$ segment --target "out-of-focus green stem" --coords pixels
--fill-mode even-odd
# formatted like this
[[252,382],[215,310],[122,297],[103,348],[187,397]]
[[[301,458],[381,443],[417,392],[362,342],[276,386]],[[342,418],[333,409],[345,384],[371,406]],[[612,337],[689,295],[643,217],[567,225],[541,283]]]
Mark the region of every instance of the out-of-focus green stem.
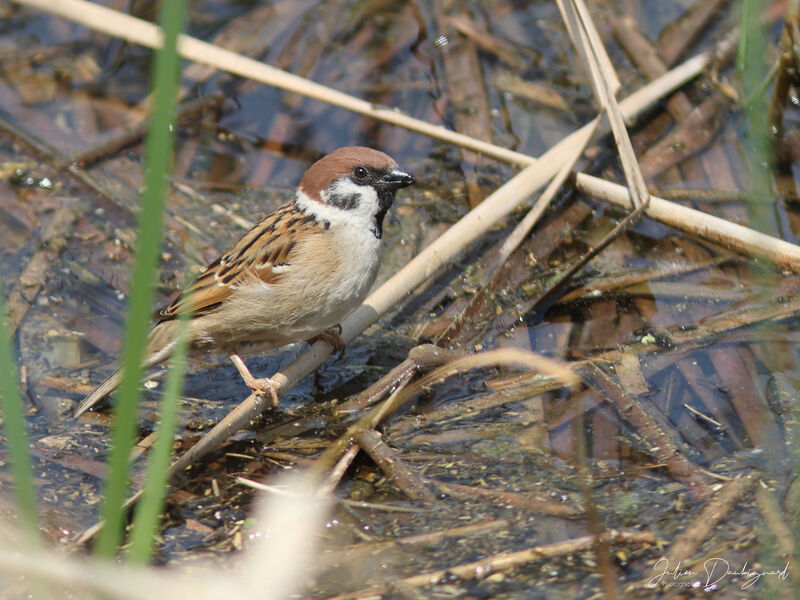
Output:
[[100,555],[113,556],[121,543],[124,513],[123,505],[127,493],[128,459],[136,429],[142,360],[145,352],[149,318],[153,299],[153,283],[156,279],[157,259],[160,247],[163,204],[168,166],[171,162],[173,139],[174,100],[176,96],[179,60],[176,50],[177,39],[184,21],[186,0],[170,0],[161,4],[161,23],[164,34],[164,45],[156,55],[151,86],[155,94],[155,105],[146,148],[146,186],[139,215],[137,249],[126,324],[123,354],[124,376],[120,388],[112,432],[112,448],[108,462],[108,477],[105,487],[103,514],[105,525],[97,541],[95,552]]
[[[737,66],[740,74],[744,96],[747,100],[743,107],[746,118],[745,157],[750,178],[748,210],[752,227],[765,233],[774,234],[778,231],[774,213],[763,201],[772,196],[771,160],[767,117],[768,109],[762,84],[767,71],[765,64],[766,46],[761,15],[763,4],[760,0],[742,0],[741,33],[737,59]],[[753,93],[761,88],[762,93]]]
[[2,425],[5,435],[14,483],[14,492],[20,523],[24,529],[24,538],[33,546],[38,545],[39,537],[37,526],[37,507],[31,460],[28,449],[28,438],[23,407],[17,383],[17,374],[11,341],[8,337],[6,323],[6,308],[2,280],[0,280],[0,405],[3,421]]
[[128,557],[132,562],[144,563],[148,562],[152,553],[154,536],[160,522],[160,517],[168,488],[168,470],[172,455],[174,433],[176,428],[179,410],[179,399],[183,386],[188,345],[188,312],[181,312],[178,333],[178,339],[172,358],[161,402],[160,418],[157,439],[150,454],[144,492],[136,508],[128,553]]

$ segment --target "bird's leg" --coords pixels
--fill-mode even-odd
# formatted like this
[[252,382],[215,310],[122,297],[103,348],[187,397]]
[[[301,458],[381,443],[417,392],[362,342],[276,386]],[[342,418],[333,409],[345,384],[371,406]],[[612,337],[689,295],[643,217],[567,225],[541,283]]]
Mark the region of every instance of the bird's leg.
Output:
[[274,408],[278,406],[279,401],[277,392],[280,390],[280,384],[276,381],[270,378],[257,378],[252,375],[242,358],[237,354],[231,354],[230,357],[248,388],[250,388],[256,395],[262,396],[269,392]]
[[308,345],[313,345],[317,340],[322,340],[329,344],[339,355],[339,360],[344,355],[345,343],[341,336],[342,328],[340,324],[337,325],[307,340]]

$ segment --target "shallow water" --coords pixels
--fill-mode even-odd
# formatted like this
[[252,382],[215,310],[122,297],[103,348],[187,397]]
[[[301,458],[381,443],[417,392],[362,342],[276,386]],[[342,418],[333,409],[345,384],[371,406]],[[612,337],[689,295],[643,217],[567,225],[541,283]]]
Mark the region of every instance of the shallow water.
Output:
[[[425,390],[381,427],[386,441],[435,492],[436,502],[413,502],[362,452],[337,489],[338,496],[384,506],[336,507],[320,544],[330,567],[309,590],[320,597],[410,577],[536,546],[546,546],[611,528],[653,532],[669,549],[727,479],[748,472],[774,490],[789,528],[796,526],[791,487],[798,397],[796,277],[645,219],[594,259],[544,311],[531,308],[553,275],[602,238],[620,220],[622,212],[566,191],[488,287],[482,304],[465,308],[487,283],[490,255],[523,214],[520,210],[373,327],[282,398],[281,405],[198,465],[170,498],[158,560],[178,564],[246,546],[253,493],[233,480],[237,475],[268,481],[287,465],[307,466],[353,419],[334,412],[338,403],[360,392],[405,359],[412,346],[437,339],[461,319],[445,345],[468,351],[512,347],[599,368],[573,389],[549,386],[511,369],[484,369],[458,374]],[[0,24],[0,168],[0,271],[6,283],[29,414],[44,529],[57,544],[96,521],[111,411],[104,409],[73,422],[68,417],[78,400],[110,371],[118,354],[142,169],[141,138],[102,152],[81,170],[95,189],[59,166],[141,121],[150,52],[35,12],[6,4]],[[193,2],[187,30],[204,40],[227,39],[240,51],[342,91],[537,156],[593,116],[594,101],[554,2],[289,2],[271,3]],[[184,270],[213,260],[260,217],[283,203],[311,161],[339,145],[365,144],[384,149],[418,177],[419,184],[400,193],[386,225],[386,253],[378,285],[515,172],[510,166],[317,102],[185,64],[183,103],[209,99],[200,110],[188,111],[179,122],[158,293],[161,303],[179,286]],[[625,585],[649,579],[663,550],[651,543],[617,545],[600,565],[590,548],[469,576],[451,575],[420,589],[423,597],[589,597],[601,591],[603,571]],[[741,111],[728,104],[716,130],[698,153],[667,169],[646,171],[650,187],[734,190],[746,185]],[[178,435],[181,451],[247,396],[234,368],[223,356],[192,359]],[[765,519],[750,490],[686,562],[712,555],[782,568],[784,558],[768,554]],[[688,2],[620,2],[655,44]],[[590,6],[628,95],[645,81],[623,52],[602,4]],[[796,168],[792,155],[770,206],[787,240],[796,240],[797,206],[788,202]],[[638,156],[645,163],[650,146],[671,124],[660,109],[631,129]],[[623,181],[611,143],[604,143],[581,165],[598,176]],[[724,5],[682,57],[713,46],[734,10]],[[736,222],[748,223],[745,203],[704,198],[688,203]],[[146,437],[157,419],[160,384],[156,376],[147,383],[140,432]],[[288,364],[304,345],[251,361],[253,372],[269,374]],[[683,90],[692,107],[720,91],[705,78]],[[794,140],[797,109],[788,102],[779,149]],[[536,95],[519,80],[555,94],[567,108]],[[745,593],[730,579],[719,587],[729,598]],[[767,29],[770,44],[779,39],[780,19]],[[765,577],[760,589],[788,590]],[[716,81],[729,82],[734,72],[726,65]],[[692,145],[696,131],[670,152]],[[682,464],[657,439],[667,438]],[[653,591],[640,586],[631,592],[645,596]]]

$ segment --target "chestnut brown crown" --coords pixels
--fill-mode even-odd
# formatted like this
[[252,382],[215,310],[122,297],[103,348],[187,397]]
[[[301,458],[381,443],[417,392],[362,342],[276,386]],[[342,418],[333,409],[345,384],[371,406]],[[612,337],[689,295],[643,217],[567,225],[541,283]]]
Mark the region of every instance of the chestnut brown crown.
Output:
[[323,192],[329,188],[333,182],[343,177],[349,177],[355,182],[361,184],[370,184],[378,189],[395,190],[412,184],[416,181],[413,176],[399,169],[396,161],[387,154],[371,148],[360,146],[345,146],[333,151],[313,164],[306,172],[298,186],[301,191],[314,201],[323,202]]

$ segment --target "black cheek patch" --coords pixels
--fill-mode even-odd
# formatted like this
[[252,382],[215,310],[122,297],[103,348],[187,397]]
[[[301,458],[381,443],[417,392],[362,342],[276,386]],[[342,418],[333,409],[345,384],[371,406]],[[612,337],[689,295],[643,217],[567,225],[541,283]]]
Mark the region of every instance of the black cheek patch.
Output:
[[354,210],[359,206],[360,198],[358,194],[354,193],[349,195],[332,195],[328,200],[328,204],[344,210]]

